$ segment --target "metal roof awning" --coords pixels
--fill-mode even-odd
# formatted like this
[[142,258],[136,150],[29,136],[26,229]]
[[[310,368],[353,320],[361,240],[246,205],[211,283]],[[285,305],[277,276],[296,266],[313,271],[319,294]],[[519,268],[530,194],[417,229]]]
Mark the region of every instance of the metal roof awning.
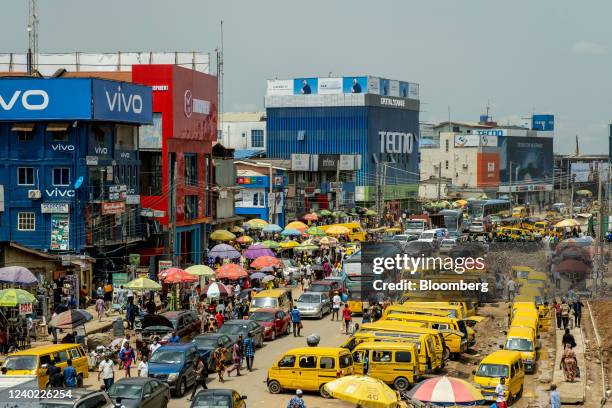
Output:
[[16,132],[30,132],[34,131],[35,123],[28,123],[22,122],[20,123],[14,123],[11,129],[11,131]]
[[67,131],[70,126],[70,123],[49,123],[47,126],[46,131],[51,132],[63,132]]

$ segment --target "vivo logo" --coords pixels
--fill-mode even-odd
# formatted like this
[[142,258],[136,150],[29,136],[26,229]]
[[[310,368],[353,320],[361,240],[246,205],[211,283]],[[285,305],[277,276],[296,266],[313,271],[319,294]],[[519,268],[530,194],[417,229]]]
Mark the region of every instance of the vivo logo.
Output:
[[380,137],[380,149],[381,153],[406,153],[410,154],[413,150],[414,136],[412,133],[396,132],[383,131],[379,131],[378,133]]
[[73,190],[61,190],[57,188],[55,188],[52,190],[46,189],[45,191],[47,196],[50,197],[75,197],[75,191]]
[[76,146],[72,145],[54,144],[52,145],[51,146],[52,150],[57,151],[74,151]]
[[108,148],[106,147],[101,146],[97,146],[94,148],[94,152],[97,154],[101,154],[104,155],[108,154]]
[[132,112],[136,114],[142,113],[143,102],[141,96],[136,94],[132,94],[126,95],[125,93],[121,92],[121,88],[119,86],[118,91],[110,93],[107,91],[105,91],[108,105],[110,111],[125,112]]
[[25,90],[27,91],[16,90],[7,101],[4,96],[0,95],[0,106],[4,111],[11,111],[19,99],[22,108],[26,110],[33,111],[44,110],[49,105],[49,97],[46,91],[40,90]]
[[120,154],[120,158],[125,159],[130,159],[130,153],[128,152],[121,152]]

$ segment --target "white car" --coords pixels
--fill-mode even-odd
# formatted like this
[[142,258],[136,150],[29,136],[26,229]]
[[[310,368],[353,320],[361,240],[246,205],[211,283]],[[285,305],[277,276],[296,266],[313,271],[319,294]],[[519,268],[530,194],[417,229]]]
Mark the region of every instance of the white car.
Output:
[[457,245],[457,241],[454,239],[446,238],[441,241],[439,248],[439,252],[442,253],[448,253]]

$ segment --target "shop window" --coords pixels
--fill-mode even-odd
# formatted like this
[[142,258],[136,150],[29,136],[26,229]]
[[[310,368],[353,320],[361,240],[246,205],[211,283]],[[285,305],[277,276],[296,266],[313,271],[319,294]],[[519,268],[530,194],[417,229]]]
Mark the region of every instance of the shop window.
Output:
[[198,184],[197,161],[197,155],[193,154],[184,154],[184,170],[185,184],[189,185],[194,186]]
[[18,183],[16,184],[23,186],[30,186],[34,185],[34,168],[30,167],[19,167],[18,170]]
[[125,125],[116,125],[116,136],[115,149],[120,150],[136,150],[137,142],[137,129],[135,126]]
[[264,133],[262,129],[252,129],[251,132],[251,146],[254,148],[263,148],[264,146]]
[[99,143],[104,143],[105,139],[105,133],[106,133],[104,128],[96,126],[94,126],[94,140]]
[[448,170],[449,168],[449,162],[447,159],[445,162],[445,169]]
[[35,231],[35,212],[18,212],[18,231]]
[[445,151],[448,152],[449,152],[449,139],[446,139],[445,142]]
[[211,170],[211,165],[212,161],[210,155],[205,155],[204,166],[204,170],[205,192],[205,212],[206,216],[212,216],[212,210],[213,196],[212,192],[213,178],[213,173]]
[[140,151],[140,192],[144,195],[154,195],[158,196],[162,195],[162,156],[161,152],[154,152]]
[[33,132],[29,132],[21,131],[23,132],[18,132],[18,141],[21,142],[25,142],[32,141],[33,139]]
[[129,185],[131,182],[131,174],[132,166],[128,165],[124,167],[126,167],[126,179],[124,180],[124,184]]
[[69,186],[70,184],[70,169],[65,167],[61,167],[59,168],[54,168],[53,171],[53,185],[56,186]]
[[190,220],[198,218],[198,195],[186,195],[185,198],[185,209],[184,207],[185,220]]

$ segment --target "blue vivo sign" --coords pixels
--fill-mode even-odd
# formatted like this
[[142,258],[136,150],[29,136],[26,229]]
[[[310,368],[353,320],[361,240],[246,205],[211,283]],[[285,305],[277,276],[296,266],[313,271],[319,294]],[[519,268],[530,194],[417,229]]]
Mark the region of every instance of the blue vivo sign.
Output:
[[89,79],[73,79],[7,78],[0,80],[0,120],[51,120],[74,119],[91,119],[91,87]]
[[93,80],[93,119],[98,120],[105,120],[121,122],[144,123],[152,123],[152,91],[150,87],[132,84],[101,80]]

